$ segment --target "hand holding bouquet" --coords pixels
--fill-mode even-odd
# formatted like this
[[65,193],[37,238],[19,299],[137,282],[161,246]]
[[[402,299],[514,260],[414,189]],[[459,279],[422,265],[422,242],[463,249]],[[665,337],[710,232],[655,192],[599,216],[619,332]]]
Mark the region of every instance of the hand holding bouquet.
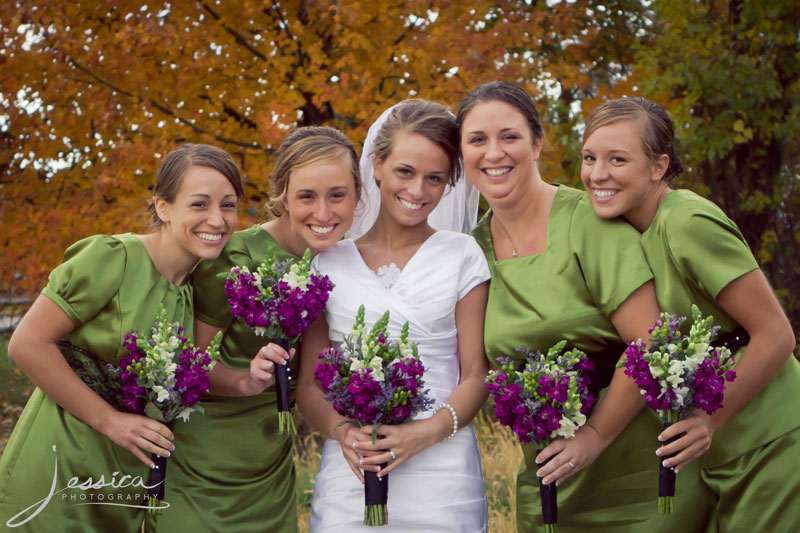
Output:
[[[361,426],[373,423],[373,443],[377,437],[377,429],[379,424],[400,424],[432,406],[433,400],[429,398],[423,382],[424,368],[419,358],[417,346],[408,340],[408,322],[403,326],[400,336],[396,341],[389,341],[386,329],[389,318],[388,310],[369,331],[365,324],[365,310],[363,304],[359,309],[354,326],[339,348],[327,348],[321,353],[313,374],[324,392],[324,399],[332,404],[336,412]],[[364,524],[371,526],[387,524],[388,475],[378,479],[375,472],[365,471],[365,505]]]
[[[253,273],[246,267],[234,267],[229,271],[218,275],[225,280],[225,291],[230,303],[232,316],[243,319],[259,336],[268,337],[288,352],[289,346],[301,336],[324,308],[333,285],[329,278],[312,273],[310,266],[311,257],[308,248],[302,258],[277,261],[269,254]],[[279,430],[281,434],[297,434],[290,411],[289,384],[290,378],[288,365],[275,365],[275,372],[279,417]]]
[[[534,443],[540,451],[556,438],[571,438],[586,421],[586,416],[595,401],[589,390],[589,373],[594,368],[584,352],[574,349],[562,354],[567,341],[561,341],[549,349],[546,355],[519,348],[526,358],[525,366],[518,371],[510,359],[498,357],[501,367],[490,372],[486,379],[487,387],[493,400],[496,415],[502,425],[510,426],[522,443]],[[557,490],[555,484],[543,485],[540,479],[540,492],[545,532],[557,532]]]
[[[210,384],[208,376],[217,358],[221,336],[219,332],[205,352],[197,348],[183,335],[184,330],[177,323],[167,323],[167,311],[161,306],[149,338],[140,337],[138,331],[126,335],[123,345],[128,351],[127,355],[121,357],[117,368],[110,369],[121,381],[122,405],[131,412],[144,415],[170,426],[178,417],[187,422],[192,411],[203,412],[202,406],[196,406],[201,396],[209,390]],[[150,472],[148,505],[152,514],[160,514],[163,507],[166,462],[168,458],[152,455],[155,466]]]
[[[686,318],[663,313],[650,332],[650,347],[640,340],[630,344],[618,366],[626,368],[625,373],[633,379],[650,407],[656,411],[666,427],[691,416],[695,409],[701,409],[710,415],[722,406],[725,382],[735,380],[735,373],[732,369],[735,362],[728,347],[712,347],[711,342],[719,328],[713,325],[713,316],[703,318],[697,306],[692,305],[692,324],[688,335],[682,335],[679,326]],[[673,499],[675,487],[675,471],[661,465],[659,480],[659,513],[671,514],[673,510]]]

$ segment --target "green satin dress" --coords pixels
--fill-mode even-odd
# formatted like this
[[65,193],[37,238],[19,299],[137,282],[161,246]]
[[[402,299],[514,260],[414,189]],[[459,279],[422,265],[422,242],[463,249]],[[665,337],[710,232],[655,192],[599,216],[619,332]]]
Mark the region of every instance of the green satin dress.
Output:
[[[292,438],[278,433],[277,399],[273,387],[261,394],[247,397],[204,396],[202,403],[206,414],[192,417],[186,425],[176,428],[175,450],[172,455],[165,498],[172,506],[162,515],[148,518],[148,529],[163,532],[186,531],[190,532],[223,531],[227,533],[296,532],[295,471],[292,453]],[[234,266],[247,266],[252,272],[270,251],[279,261],[292,257],[259,224],[234,234],[219,258],[212,262],[201,262],[193,274],[197,320],[226,330],[220,352],[220,362],[230,368],[248,371],[251,358],[270,340],[258,336],[241,319],[233,320],[224,290],[224,281],[216,276]],[[293,358],[292,375],[297,375],[297,358]]]
[[[746,407],[732,417],[715,433],[710,450],[699,460],[703,480],[717,497],[716,514],[721,531],[800,531],[800,479],[796,472],[800,457],[800,363],[791,355],[770,382]],[[713,203],[688,190],[675,190],[665,196],[651,225],[641,236],[643,249],[654,274],[656,290],[660,305],[664,311],[687,317],[682,329],[687,330],[691,322],[691,304],[697,304],[704,316],[713,315],[723,334],[732,331],[738,324],[717,304],[716,297],[730,282],[759,267],[737,226]]]
[[[149,471],[135,456],[70,414],[36,388],[26,406],[0,459],[0,524],[10,526],[28,520],[15,531],[97,531],[138,532],[145,514],[144,508],[124,506],[146,506],[146,491],[132,481],[147,483]],[[121,345],[126,334],[137,330],[144,335],[149,333],[161,304],[165,306],[171,321],[179,321],[191,336],[193,331],[192,290],[190,285],[177,286],[170,283],[156,269],[140,239],[132,234],[111,236],[94,236],[77,242],[66,251],[62,264],[53,270],[42,294],[55,302],[72,319],[75,329],[62,340],[70,345],[62,350],[73,369],[101,395],[105,395],[105,363],[115,364],[127,352]],[[82,484],[91,478],[90,484],[113,485],[95,489],[67,488],[73,476]],[[31,505],[29,510],[9,523],[10,519]],[[43,501],[52,490],[50,501]],[[44,507],[32,506],[38,502]]]
[[[557,191],[548,220],[546,249],[542,253],[499,261],[495,259],[490,230],[490,211],[472,232],[484,251],[492,273],[486,315],[484,339],[487,356],[493,361],[500,355],[523,361],[516,348],[523,347],[544,351],[562,339],[568,340],[568,348],[577,347],[589,355],[598,371],[609,379],[626,346],[608,318],[634,291],[652,278],[640,246],[638,233],[625,222],[598,219],[585,192],[561,186]],[[700,532],[709,527],[711,498],[701,486],[697,467],[687,467],[678,475],[675,501],[676,515],[657,514],[659,458],[654,454],[662,424],[648,409],[643,409],[620,436],[588,467],[558,486],[558,528],[563,533],[578,531],[651,532]],[[541,531],[542,522],[534,444],[522,445],[524,457],[517,479],[517,527],[520,532]]]

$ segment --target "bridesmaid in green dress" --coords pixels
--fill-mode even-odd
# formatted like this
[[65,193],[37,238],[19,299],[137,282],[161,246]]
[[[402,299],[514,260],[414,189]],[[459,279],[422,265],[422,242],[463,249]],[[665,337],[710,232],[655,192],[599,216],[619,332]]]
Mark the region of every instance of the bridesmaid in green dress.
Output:
[[791,326],[736,224],[713,203],[687,190],[672,190],[669,181],[683,170],[673,150],[673,125],[664,109],[645,99],[629,98],[607,102],[591,114],[584,133],[582,180],[592,200],[596,213],[605,219],[622,216],[640,232],[643,249],[654,274],[658,300],[663,310],[689,318],[682,328],[686,330],[691,324],[691,304],[696,304],[704,315],[713,315],[723,337],[740,339],[732,348],[737,351],[736,380],[726,385],[724,407],[710,416],[700,412],[662,432],[660,441],[685,432],[683,437],[657,451],[658,455],[679,454],[663,462],[682,472],[690,461],[699,457],[702,480],[715,496],[716,519],[721,531],[796,531],[800,529],[800,481],[795,471],[800,453],[800,363],[792,356],[795,340]]
[[[540,453],[531,445],[523,445],[524,461],[517,479],[517,525],[519,531],[538,531],[542,524],[537,475],[559,485],[559,530],[564,531],[704,531],[710,516],[710,499],[701,489],[697,469],[679,477],[676,506],[684,515],[662,516],[657,514],[658,462],[646,440],[654,441],[661,427],[655,416],[642,409],[644,403],[631,380],[613,367],[629,342],[646,335],[659,313],[650,272],[635,231],[623,222],[597,219],[585,192],[544,183],[536,165],[544,142],[542,128],[533,101],[522,89],[510,83],[496,82],[479,86],[462,101],[458,115],[466,175],[488,201],[490,208],[473,233],[486,255],[492,274],[486,316],[484,340],[487,355],[494,363],[496,356],[509,356],[521,362],[517,347],[545,350],[562,339],[589,354],[596,368],[593,380],[596,389],[609,388],[586,422],[573,439],[557,440]],[[537,466],[552,456],[552,460],[544,467]]]
[[47,285],[20,322],[9,343],[8,354],[37,386],[14,430],[0,461],[0,524],[23,531],[139,531],[143,521],[148,467],[152,466],[151,453],[168,457],[173,449],[173,433],[165,425],[141,415],[125,413],[108,392],[107,363],[116,364],[125,351],[121,344],[126,333],[149,331],[162,304],[171,320],[180,322],[190,338],[193,328],[192,287],[186,280],[199,259],[216,259],[235,228],[237,199],[244,193],[238,168],[226,152],[208,145],[185,145],[168,154],[158,169],[151,213],[152,234],[97,235],[77,242],[66,251],[62,264],[52,271]]
[[[203,400],[206,415],[192,418],[186,425],[176,429],[176,449],[171,463],[166,498],[172,507],[148,524],[159,531],[296,532],[295,471],[292,454],[292,438],[278,433],[277,399],[274,388],[273,365],[284,363],[290,356],[279,347],[258,336],[241,320],[233,320],[224,290],[224,282],[216,275],[238,265],[254,270],[269,252],[278,260],[302,256],[308,247],[314,253],[333,246],[351,226],[360,188],[358,159],[352,144],[340,131],[326,127],[301,127],[291,133],[281,144],[270,180],[269,221],[235,233],[218,260],[201,264],[194,272],[197,343],[202,346],[210,342],[217,331],[224,331],[219,362],[211,373],[212,390]],[[292,358],[292,374],[297,375],[297,367]]]

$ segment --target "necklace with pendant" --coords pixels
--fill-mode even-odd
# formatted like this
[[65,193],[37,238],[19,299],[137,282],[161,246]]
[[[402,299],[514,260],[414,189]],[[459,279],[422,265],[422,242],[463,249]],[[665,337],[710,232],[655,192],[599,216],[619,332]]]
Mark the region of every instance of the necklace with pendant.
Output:
[[510,235],[503,225],[499,221],[495,224],[499,227],[511,246],[512,252],[511,254],[512,258],[518,257],[518,250],[511,238]]

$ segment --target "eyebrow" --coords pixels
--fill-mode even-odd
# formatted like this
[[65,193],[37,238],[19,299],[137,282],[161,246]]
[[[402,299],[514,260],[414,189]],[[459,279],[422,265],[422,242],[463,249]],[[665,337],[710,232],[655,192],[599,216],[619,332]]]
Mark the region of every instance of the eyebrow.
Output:
[[[191,197],[197,197],[208,198],[212,197],[208,194],[204,193],[194,193],[189,196]],[[234,197],[237,195],[230,193],[225,195],[224,194],[223,198]]]
[[[521,129],[517,127],[505,127],[507,128],[502,128],[499,132],[499,133],[503,133],[514,130],[514,131],[518,131]],[[474,130],[467,132],[468,136],[470,134],[484,134],[486,133],[482,130]]]

